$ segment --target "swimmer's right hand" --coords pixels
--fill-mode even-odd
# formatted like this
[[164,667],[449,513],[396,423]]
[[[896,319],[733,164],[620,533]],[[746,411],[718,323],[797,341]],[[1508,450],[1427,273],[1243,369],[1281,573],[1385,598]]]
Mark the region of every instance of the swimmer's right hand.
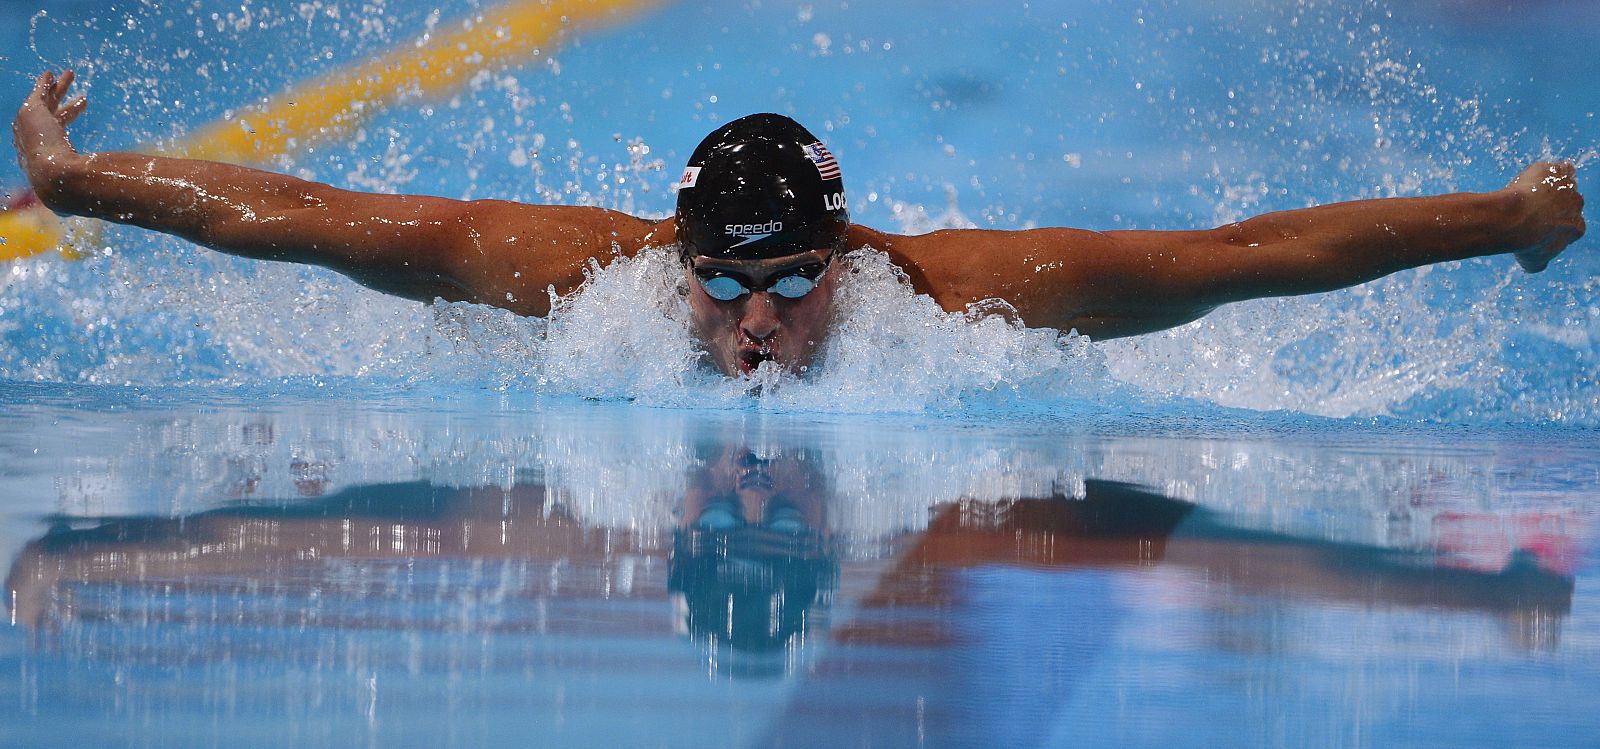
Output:
[[63,105],[62,101],[75,78],[74,72],[68,69],[58,77],[53,71],[46,71],[38,78],[32,90],[24,100],[13,123],[13,137],[19,163],[35,193],[48,204],[55,184],[64,174],[64,170],[79,158],[67,136],[66,127],[82,113],[87,105],[86,97],[80,96]]
[[1515,200],[1520,219],[1519,228],[1523,239],[1512,252],[1525,272],[1536,273],[1544,270],[1551,260],[1585,233],[1586,225],[1582,213],[1585,201],[1577,188],[1574,165],[1568,163],[1541,162],[1531,165],[1520,174],[1502,191]]

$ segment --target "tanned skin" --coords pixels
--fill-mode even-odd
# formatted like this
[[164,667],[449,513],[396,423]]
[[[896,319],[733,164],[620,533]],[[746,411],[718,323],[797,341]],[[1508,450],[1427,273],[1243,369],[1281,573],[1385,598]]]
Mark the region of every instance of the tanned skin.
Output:
[[[1012,304],[1028,326],[1073,329],[1097,339],[1143,334],[1190,322],[1231,301],[1332,291],[1417,266],[1495,254],[1512,254],[1527,272],[1538,272],[1586,231],[1572,164],[1536,162],[1504,188],[1490,192],[1358,201],[1272,213],[1209,230],[1095,232],[1061,227],[1023,231],[949,230],[907,237],[852,225],[848,246],[882,249],[909,275],[914,289],[951,311],[996,296]],[[20,163],[39,199],[56,212],[99,218],[169,233],[231,255],[327,266],[379,291],[424,302],[437,298],[494,305],[526,316],[549,313],[549,288],[564,295],[582,283],[584,265],[676,242],[672,220],[652,221],[605,209],[361,193],[235,165],[121,153],[78,153],[65,129],[87,106],[82,97],[63,103],[74,73],[42,74],[14,120],[14,140]],[[835,273],[802,306],[763,292],[719,304],[690,283],[697,332],[717,368],[734,375],[769,357],[794,370],[807,364],[824,336]]]

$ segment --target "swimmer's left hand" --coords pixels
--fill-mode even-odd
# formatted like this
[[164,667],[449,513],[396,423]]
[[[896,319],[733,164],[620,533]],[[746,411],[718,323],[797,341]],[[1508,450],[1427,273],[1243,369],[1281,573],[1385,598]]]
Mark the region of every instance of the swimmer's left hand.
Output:
[[1585,201],[1576,186],[1574,165],[1568,163],[1541,162],[1528,167],[1502,191],[1514,200],[1520,217],[1519,228],[1525,238],[1512,252],[1525,272],[1534,273],[1543,271],[1556,256],[1585,233],[1586,225],[1582,213]]
[[58,77],[52,70],[40,75],[33,89],[25,99],[13,123],[13,135],[19,163],[37,195],[49,203],[49,195],[56,179],[79,155],[67,138],[66,127],[86,109],[87,101],[81,96],[63,105],[63,99],[75,79],[73,71],[67,70]]

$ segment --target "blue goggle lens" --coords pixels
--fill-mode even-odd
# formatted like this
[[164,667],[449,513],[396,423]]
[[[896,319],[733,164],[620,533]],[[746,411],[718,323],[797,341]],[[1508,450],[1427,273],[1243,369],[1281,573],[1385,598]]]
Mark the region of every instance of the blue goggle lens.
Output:
[[719,301],[732,301],[748,291],[746,287],[734,278],[727,276],[717,276],[708,278],[701,278],[701,284],[708,296]]
[[707,505],[696,520],[694,525],[709,530],[729,530],[744,525],[742,510],[737,503],[725,500],[711,502]]
[[772,292],[786,298],[793,299],[803,297],[816,287],[816,281],[798,274],[794,274],[780,278],[769,287]]

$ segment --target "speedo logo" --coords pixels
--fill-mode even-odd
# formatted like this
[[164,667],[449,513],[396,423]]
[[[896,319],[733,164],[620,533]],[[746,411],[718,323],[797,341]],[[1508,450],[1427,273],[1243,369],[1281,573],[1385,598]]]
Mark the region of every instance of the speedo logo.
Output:
[[732,237],[738,237],[742,240],[730,247],[737,247],[767,238],[776,233],[783,231],[784,226],[781,221],[772,221],[761,224],[731,224],[725,225],[725,235]]

